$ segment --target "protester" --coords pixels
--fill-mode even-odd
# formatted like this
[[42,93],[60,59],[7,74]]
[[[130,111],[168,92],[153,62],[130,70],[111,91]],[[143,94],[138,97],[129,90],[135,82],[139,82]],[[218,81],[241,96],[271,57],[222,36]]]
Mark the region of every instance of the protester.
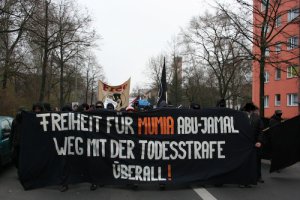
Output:
[[220,99],[217,103],[216,107],[225,108],[226,107],[226,103],[225,99],[221,98],[223,99]]
[[275,112],[271,118],[269,124],[270,127],[274,126],[281,123],[283,120],[281,116],[282,116],[282,111],[280,110],[275,110]]
[[83,109],[83,111],[87,112],[90,108],[90,106],[86,103],[85,103],[81,104],[81,105]]
[[139,105],[139,100],[136,100],[133,105],[133,107],[135,111],[139,111],[140,110]]
[[22,107],[18,109],[16,116],[12,123],[10,138],[12,153],[12,161],[16,168],[18,169],[19,168],[19,164],[20,146],[20,139],[21,129],[22,113],[25,109]]
[[[281,123],[283,120],[281,116],[282,116],[282,111],[280,110],[275,110],[275,111],[271,118],[269,122],[269,127],[272,127],[277,125]],[[280,170],[275,171],[278,173],[279,173],[282,171]],[[271,138],[268,139],[271,140]]]
[[51,112],[52,111],[50,103],[46,102],[44,102],[43,105],[45,111],[47,112]]
[[81,103],[83,104],[79,105],[77,110],[75,111],[80,112],[87,112],[89,109],[90,108],[88,104],[86,103]]
[[[250,121],[250,124],[254,132],[255,136],[255,144],[257,155],[257,182],[262,183],[264,183],[264,180],[262,179],[261,168],[261,150],[263,143],[263,136],[262,132],[263,128],[263,123],[260,117],[257,113],[258,108],[252,103],[248,103],[243,107],[244,111],[246,111]],[[243,185],[246,187],[249,185]]]
[[32,108],[32,112],[39,113],[44,111],[44,108],[42,104],[40,103],[36,103],[34,104],[33,104]]
[[108,103],[106,106],[106,109],[109,110],[114,110],[115,109],[113,104],[112,103]]
[[69,104],[64,105],[61,109],[61,111],[68,112],[73,111],[71,105]]
[[97,101],[95,105],[95,110],[99,110],[104,109],[104,105],[102,101]]

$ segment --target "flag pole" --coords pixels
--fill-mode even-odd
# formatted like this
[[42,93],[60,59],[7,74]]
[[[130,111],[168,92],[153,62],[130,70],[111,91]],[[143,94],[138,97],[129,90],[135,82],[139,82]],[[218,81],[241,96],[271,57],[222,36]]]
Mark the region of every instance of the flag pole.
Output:
[[168,105],[168,99],[167,90],[166,93],[166,102]]

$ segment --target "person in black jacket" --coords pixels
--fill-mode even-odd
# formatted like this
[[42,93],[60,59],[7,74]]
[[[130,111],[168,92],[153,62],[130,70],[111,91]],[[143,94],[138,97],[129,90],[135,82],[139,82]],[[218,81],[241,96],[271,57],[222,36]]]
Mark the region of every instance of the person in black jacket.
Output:
[[22,106],[21,108],[19,108],[15,118],[12,123],[10,138],[10,146],[12,150],[12,161],[16,168],[18,169],[19,165],[20,144],[21,123],[22,119],[22,111],[26,111],[25,110]]
[[248,115],[250,122],[250,124],[252,128],[255,135],[255,145],[257,153],[257,182],[262,183],[264,183],[264,180],[262,179],[261,168],[261,150],[264,140],[262,131],[264,127],[263,128],[263,123],[260,117],[257,113],[258,108],[252,103],[247,103],[244,107],[244,111],[246,111]]
[[270,127],[274,126],[281,123],[283,119],[282,119],[281,115],[282,117],[282,111],[280,110],[275,110],[275,112],[273,116],[271,118],[269,124]]

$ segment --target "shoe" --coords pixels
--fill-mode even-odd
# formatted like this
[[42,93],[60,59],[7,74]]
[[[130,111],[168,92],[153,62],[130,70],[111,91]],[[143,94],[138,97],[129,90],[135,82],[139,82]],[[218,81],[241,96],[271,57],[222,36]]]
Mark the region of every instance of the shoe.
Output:
[[64,192],[68,190],[68,185],[62,185],[60,188],[60,192]]
[[91,192],[92,191],[96,190],[98,186],[96,184],[92,184],[90,187]]
[[251,188],[251,185],[245,184],[241,184],[240,183],[239,188]]
[[260,178],[260,179],[257,180],[258,183],[264,183],[264,180]]

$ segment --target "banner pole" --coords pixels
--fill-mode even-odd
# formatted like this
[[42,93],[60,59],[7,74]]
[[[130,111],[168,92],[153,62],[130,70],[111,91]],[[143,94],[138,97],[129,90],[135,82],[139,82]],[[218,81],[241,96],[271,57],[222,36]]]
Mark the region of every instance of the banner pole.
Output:
[[166,102],[168,105],[168,99],[167,90],[166,93]]

